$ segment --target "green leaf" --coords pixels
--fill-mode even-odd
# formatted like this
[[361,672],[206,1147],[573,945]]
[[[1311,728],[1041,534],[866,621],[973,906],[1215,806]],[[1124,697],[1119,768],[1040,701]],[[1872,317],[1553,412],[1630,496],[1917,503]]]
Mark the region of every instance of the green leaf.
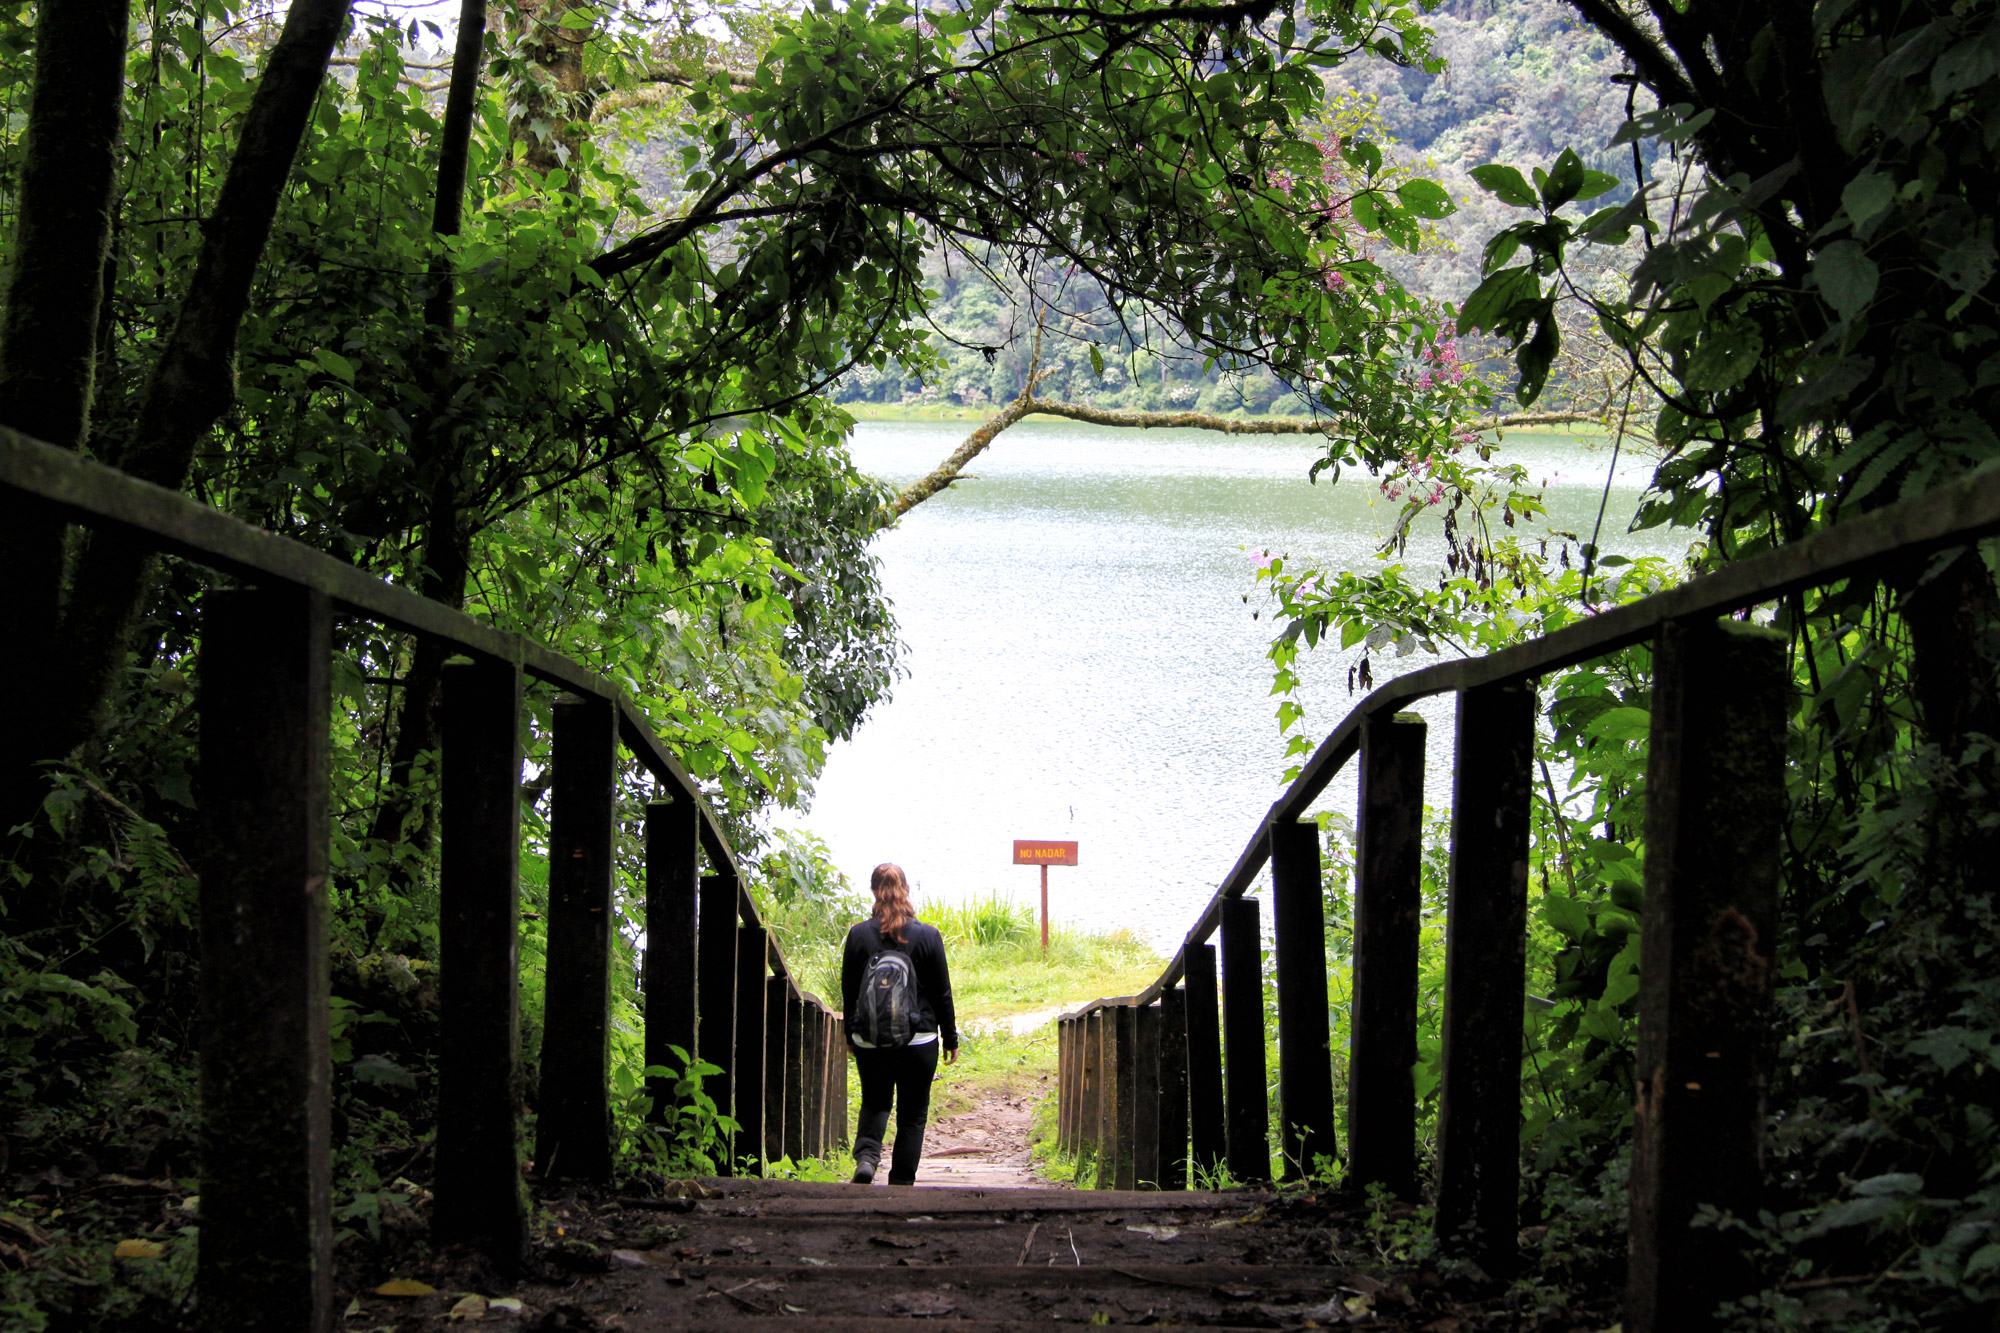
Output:
[[1691,360],[1684,384],[1691,390],[1706,392],[1722,392],[1734,387],[1748,377],[1757,365],[1764,346],[1761,334],[1754,325],[1734,324],[1705,337]]
[[1541,202],[1545,210],[1552,212],[1579,196],[1585,181],[1585,168],[1574,150],[1565,148],[1545,178],[1540,181]]
[[1916,1195],[1922,1193],[1923,1181],[1921,1176],[1908,1173],[1887,1173],[1859,1182],[1853,1186],[1854,1194],[1865,1197]]
[[1986,1245],[1975,1251],[1967,1261],[1962,1274],[1966,1280],[1989,1272],[2000,1271],[2000,1242],[1993,1242]]
[[1473,168],[1470,174],[1478,184],[1503,202],[1520,207],[1535,207],[1538,202],[1536,193],[1517,168],[1497,164],[1488,164]]
[[1372,176],[1381,170],[1382,156],[1379,146],[1367,140],[1356,140],[1343,147],[1343,157],[1352,165],[1360,169],[1365,175]]
[[1396,193],[1403,206],[1418,218],[1439,219],[1454,213],[1457,209],[1442,186],[1431,180],[1419,178],[1408,181],[1397,187]]
[[1585,201],[1596,198],[1617,187],[1621,183],[1616,176],[1593,170],[1586,170],[1583,174],[1582,183],[1574,196],[1575,201]]
[[1560,351],[1560,330],[1553,313],[1553,297],[1538,303],[1542,309],[1533,316],[1535,323],[1532,335],[1516,352],[1516,361],[1520,376],[1514,396],[1525,408],[1538,398],[1557,355]]
[[1590,920],[1587,912],[1582,905],[1566,895],[1550,893],[1543,896],[1542,903],[1542,915],[1547,924],[1569,939],[1580,941],[1590,932]]
[[1650,714],[1644,709],[1626,706],[1611,709],[1599,715],[1585,729],[1587,734],[1608,740],[1619,741],[1643,740],[1648,736],[1650,728]]
[[1090,360],[1095,377],[1102,378],[1105,370],[1105,361],[1101,349],[1095,344],[1091,344],[1089,348]]
[[1995,269],[1996,252],[1993,243],[1986,238],[1974,236],[1967,238],[1944,252],[1938,260],[1938,274],[1951,287],[1961,292],[1973,294],[1983,290],[1992,280]]
[[1851,222],[1857,225],[1863,224],[1889,207],[1895,198],[1896,184],[1892,177],[1880,171],[1867,171],[1858,175],[1848,183],[1842,194],[1842,204]]
[[1996,55],[1992,41],[1983,35],[1979,40],[1962,41],[1945,51],[1938,59],[1931,72],[1932,91],[1940,97],[1950,97],[1993,79],[1996,69]]
[[415,1076],[409,1071],[383,1055],[372,1053],[362,1057],[350,1066],[351,1072],[358,1081],[373,1085],[414,1089],[418,1085]]
[[315,348],[312,354],[313,359],[322,369],[349,384],[354,384],[356,376],[356,368],[350,360],[341,354],[322,348]]
[[1462,304],[1459,314],[1458,325],[1462,332],[1493,331],[1517,299],[1525,295],[1539,295],[1539,286],[1531,270],[1525,267],[1500,270],[1488,276]]
[[1824,299],[1844,320],[1851,319],[1862,312],[1876,294],[1879,276],[1877,267],[1856,240],[1839,240],[1821,249],[1812,262],[1812,279]]
[[1913,1053],[1929,1056],[1941,1070],[1948,1073],[1975,1056],[1990,1056],[1990,1043],[1982,1036],[1961,1027],[1941,1027],[1924,1033],[1910,1041],[1909,1048]]
[[1874,1222],[1894,1211],[1900,1206],[1901,1200],[1891,1197],[1869,1197],[1845,1201],[1821,1216],[1812,1227],[1814,1234]]

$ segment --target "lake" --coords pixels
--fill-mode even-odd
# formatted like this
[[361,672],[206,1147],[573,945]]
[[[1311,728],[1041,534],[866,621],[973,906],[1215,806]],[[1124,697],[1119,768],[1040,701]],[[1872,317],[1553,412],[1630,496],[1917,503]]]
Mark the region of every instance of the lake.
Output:
[[[1195,431],[1130,431],[1033,420],[1008,429],[970,468],[979,477],[925,502],[875,540],[908,653],[894,695],[831,753],[811,811],[778,820],[819,834],[858,888],[878,861],[901,862],[918,890],[918,905],[998,892],[1034,902],[1039,871],[1010,865],[1013,838],[1078,840],[1079,866],[1050,869],[1052,919],[1098,928],[1127,927],[1170,954],[1277,794],[1285,766],[1265,650],[1275,629],[1251,552],[1366,569],[1399,508],[1358,472],[1314,485],[1305,478],[1316,449],[1305,437],[1239,437]],[[1546,483],[1552,526],[1589,534],[1605,485],[1610,445],[1510,434],[1502,452]],[[934,469],[969,433],[969,423],[862,423],[852,441],[858,465],[892,483],[903,484]],[[1602,545],[1606,552],[1681,554],[1686,534],[1624,533],[1652,464],[1627,454],[1613,477]],[[1361,653],[1324,648],[1301,657],[1308,731],[1317,742],[1351,706],[1346,674]],[[1444,696],[1419,706],[1431,723],[1427,802],[1448,808],[1452,701]],[[1432,523],[1406,561],[1434,578],[1444,550]],[[1377,681],[1439,660],[1420,653],[1373,658]],[[1353,814],[1352,766],[1321,803]]]

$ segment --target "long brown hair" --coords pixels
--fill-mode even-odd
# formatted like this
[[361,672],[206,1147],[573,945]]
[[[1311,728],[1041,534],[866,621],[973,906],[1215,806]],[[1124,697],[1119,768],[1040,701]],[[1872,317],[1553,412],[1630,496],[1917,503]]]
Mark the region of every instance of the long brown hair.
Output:
[[871,873],[870,886],[874,901],[873,917],[881,935],[887,942],[903,943],[903,926],[916,919],[910,903],[908,881],[901,867],[892,863],[881,863]]

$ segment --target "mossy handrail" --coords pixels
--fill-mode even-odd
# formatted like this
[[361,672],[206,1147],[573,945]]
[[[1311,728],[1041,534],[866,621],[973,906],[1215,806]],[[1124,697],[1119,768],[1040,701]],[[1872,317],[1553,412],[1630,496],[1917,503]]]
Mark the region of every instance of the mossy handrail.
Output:
[[[1245,896],[1267,864],[1272,868],[1283,1156],[1290,1173],[1335,1160],[1318,833],[1305,814],[1348,761],[1363,757],[1355,887],[1347,1180],[1416,1196],[1414,1093],[1418,874],[1424,723],[1398,709],[1448,691],[1459,695],[1437,1190],[1439,1236],[1495,1270],[1509,1267],[1514,1246],[1520,1004],[1536,679],[1642,642],[1655,645],[1640,992],[1639,1083],[1633,1181],[1633,1272],[1626,1328],[1666,1329],[1704,1318],[1741,1270],[1688,1228],[1697,1201],[1744,1208],[1755,1198],[1765,1054],[1740,1035],[1767,1022],[1788,677],[1780,638],[1726,617],[1810,589],[2000,532],[2000,467],[1989,466],[1929,492],[1861,515],[1501,651],[1415,670],[1378,686],[1344,716],[1261,820],[1162,974],[1138,996],[1097,999],[1059,1017],[1059,1139],[1104,1186],[1186,1188],[1191,1167],[1261,1179],[1269,1165],[1259,903]],[[1764,982],[1732,980],[1716,951],[1738,950],[1741,974]],[[1222,932],[1220,981],[1210,938]]]
[[[203,1242],[197,1288],[204,1310],[244,1327],[332,1326],[326,910],[331,616],[342,613],[443,642],[469,660],[446,668],[442,757],[439,1110],[433,1228],[439,1242],[475,1245],[505,1269],[519,1263],[526,1243],[518,1017],[518,865],[523,675],[561,688],[555,708],[547,1004],[536,1172],[599,1181],[610,1175],[609,952],[617,747],[620,742],[668,798],[646,808],[646,1062],[664,1066],[674,1045],[719,1068],[704,1090],[743,1126],[718,1169],[821,1154],[841,1141],[847,1088],[838,1013],[804,989],[745,886],[743,866],[712,806],[624,688],[574,659],[167,489],[0,426],[0,487],[48,505],[82,527],[123,529],[157,550],[213,568],[251,586],[205,594],[200,691],[203,853],[197,854],[203,927],[203,1140],[230,1148],[203,1161]],[[670,1082],[654,1079],[657,1117],[671,1115]]]

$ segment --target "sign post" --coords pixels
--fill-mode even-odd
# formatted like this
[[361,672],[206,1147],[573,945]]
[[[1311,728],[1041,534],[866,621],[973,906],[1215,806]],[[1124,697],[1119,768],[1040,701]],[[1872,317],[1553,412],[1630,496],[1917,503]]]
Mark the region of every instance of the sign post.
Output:
[[1045,953],[1048,946],[1048,869],[1051,865],[1072,866],[1078,865],[1078,843],[1074,841],[1045,841],[1016,839],[1013,843],[1013,863],[1017,865],[1035,865],[1040,867],[1041,907],[1041,945]]

